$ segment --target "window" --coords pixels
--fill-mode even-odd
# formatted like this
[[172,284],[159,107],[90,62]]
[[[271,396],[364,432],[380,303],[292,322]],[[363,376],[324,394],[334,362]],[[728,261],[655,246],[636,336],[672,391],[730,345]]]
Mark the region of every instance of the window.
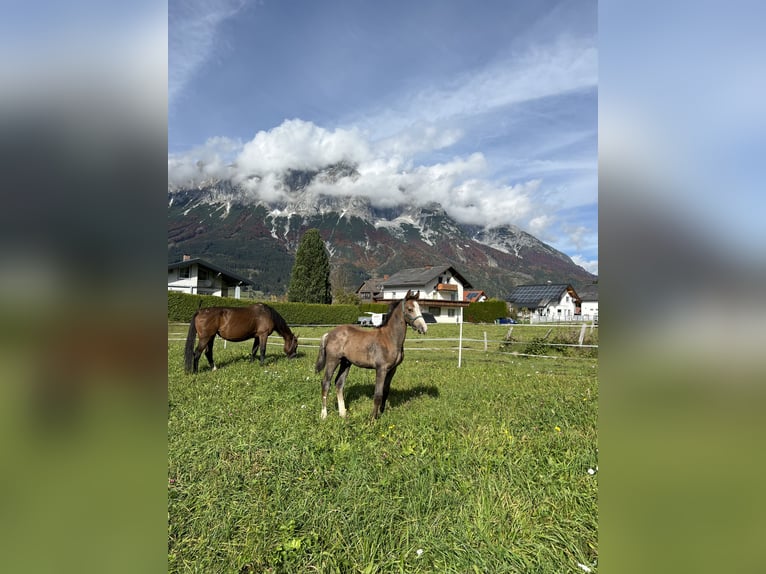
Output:
[[207,280],[209,277],[209,272],[207,269],[199,268],[198,273],[198,279],[201,280]]
[[190,269],[189,267],[185,267],[183,268],[179,268],[179,278],[184,279],[188,279],[190,276]]
[[441,315],[441,308],[439,307],[429,307],[427,311],[436,317]]
[[454,317],[455,315],[455,309],[453,308],[449,308],[448,311],[448,316],[450,317]]

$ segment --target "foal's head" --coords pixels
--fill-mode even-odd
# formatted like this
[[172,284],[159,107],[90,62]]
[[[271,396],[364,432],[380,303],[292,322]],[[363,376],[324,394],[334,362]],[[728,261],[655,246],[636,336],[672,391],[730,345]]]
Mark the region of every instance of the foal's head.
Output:
[[419,292],[413,293],[410,289],[407,293],[403,301],[403,310],[405,322],[422,335],[427,332],[427,325],[422,316],[418,301],[419,296]]

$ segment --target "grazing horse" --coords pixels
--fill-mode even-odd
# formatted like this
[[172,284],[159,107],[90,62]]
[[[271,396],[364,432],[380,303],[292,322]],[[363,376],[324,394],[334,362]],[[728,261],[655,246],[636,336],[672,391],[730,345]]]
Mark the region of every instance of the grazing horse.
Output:
[[[274,309],[267,305],[259,303],[245,307],[211,307],[200,309],[192,317],[186,342],[185,353],[185,372],[197,373],[199,360],[203,350],[212,369],[216,370],[213,358],[213,344],[216,334],[228,341],[239,342],[255,338],[250,357],[251,362],[255,359],[256,351],[260,345],[260,364],[264,365],[267,338],[275,329],[284,339],[284,351],[290,359],[297,356],[298,337],[294,335],[285,321]],[[200,340],[194,349],[195,334]]]
[[372,419],[377,418],[383,413],[390,388],[391,381],[404,356],[403,349],[408,324],[422,335],[427,332],[427,326],[421,314],[418,302],[419,292],[408,291],[403,299],[393,305],[384,324],[374,330],[364,329],[354,325],[341,325],[322,336],[319,352],[315,367],[317,373],[325,368],[322,384],[322,403],[321,418],[327,418],[327,396],[333,372],[340,365],[335,381],[339,415],[345,418],[346,412],[343,394],[343,387],[351,365],[376,370],[376,381],[373,400]]

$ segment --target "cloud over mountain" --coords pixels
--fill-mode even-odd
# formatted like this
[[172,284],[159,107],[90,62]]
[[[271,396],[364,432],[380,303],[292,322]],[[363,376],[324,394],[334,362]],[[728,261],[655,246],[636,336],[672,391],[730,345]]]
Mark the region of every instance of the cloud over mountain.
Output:
[[489,179],[487,162],[483,154],[476,152],[439,162],[417,161],[418,154],[435,150],[455,142],[460,134],[453,130],[441,131],[432,126],[421,124],[394,136],[372,142],[358,129],[326,129],[306,121],[293,118],[268,131],[260,131],[249,141],[243,143],[225,138],[213,138],[200,147],[182,154],[170,154],[168,161],[169,185],[186,185],[212,180],[227,180],[248,190],[254,199],[267,201],[286,200],[289,190],[283,183],[284,176],[291,171],[319,171],[330,165],[343,164],[353,167],[353,172],[334,179],[315,179],[304,189],[305,193],[320,195],[364,196],[379,208],[403,204],[423,205],[439,202],[448,213],[461,223],[488,225],[515,224],[525,228],[535,227],[538,233],[545,228],[545,201],[539,191],[541,180],[533,179],[510,184]]

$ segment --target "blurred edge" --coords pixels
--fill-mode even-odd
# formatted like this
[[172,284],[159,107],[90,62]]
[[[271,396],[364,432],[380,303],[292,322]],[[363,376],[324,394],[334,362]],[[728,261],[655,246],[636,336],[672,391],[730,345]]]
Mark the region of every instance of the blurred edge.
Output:
[[5,373],[0,400],[0,457],[3,475],[0,553],[5,571],[66,572],[145,572],[166,570],[166,348],[166,298],[159,284],[165,253],[165,206],[167,142],[167,5],[122,7],[74,2],[62,11],[60,4],[6,7],[0,48],[0,159],[4,202],[0,217],[0,310],[3,316],[0,355]]
[[601,318],[599,453],[599,569],[605,572],[684,572],[757,571],[762,568],[761,543],[766,530],[762,481],[764,462],[762,452],[766,366],[762,334],[766,316],[766,254],[764,247],[762,161],[766,131],[764,116],[764,39],[754,22],[762,22],[764,9],[753,3],[642,3],[638,5],[617,2],[600,4],[599,159],[600,294]]

